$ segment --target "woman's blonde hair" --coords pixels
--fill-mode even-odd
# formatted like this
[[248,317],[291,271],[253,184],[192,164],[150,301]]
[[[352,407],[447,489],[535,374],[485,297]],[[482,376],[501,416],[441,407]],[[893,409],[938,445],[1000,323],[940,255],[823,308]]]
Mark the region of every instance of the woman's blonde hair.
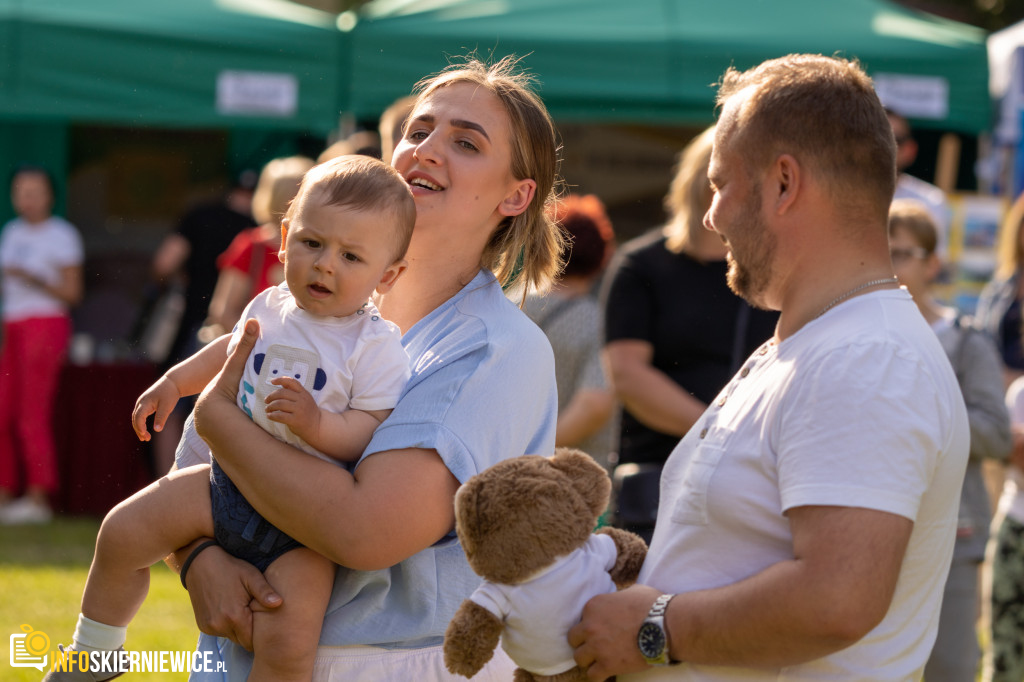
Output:
[[1024,227],[1024,193],[1021,193],[1007,211],[1002,219],[998,236],[996,269],[994,274],[998,278],[1005,279],[1011,277],[1015,272],[1024,267],[1024,249],[1022,245],[1021,232]]
[[664,201],[664,206],[670,217],[664,231],[666,238],[666,248],[673,253],[682,253],[695,242],[696,235],[705,229],[703,223],[704,216],[710,206],[713,196],[708,176],[708,171],[714,139],[715,126],[711,126],[691,140],[679,155],[674,177]]
[[307,171],[315,165],[313,159],[301,155],[274,159],[268,162],[261,171],[253,196],[251,209],[253,217],[257,224],[262,225],[273,223],[280,224],[288,208],[289,204],[296,194],[303,177]]
[[470,55],[464,62],[454,64],[417,84],[418,103],[440,89],[456,83],[469,82],[487,89],[495,95],[504,107],[510,122],[509,138],[512,150],[511,173],[516,180],[533,179],[537,185],[535,194],[524,213],[504,219],[492,235],[484,251],[481,265],[492,270],[504,288],[522,288],[524,300],[528,290],[544,292],[560,271],[563,235],[546,213],[546,207],[554,201],[559,149],[553,122],[542,101],[533,91],[531,77],[518,69],[519,58],[508,56],[493,64],[487,64]]

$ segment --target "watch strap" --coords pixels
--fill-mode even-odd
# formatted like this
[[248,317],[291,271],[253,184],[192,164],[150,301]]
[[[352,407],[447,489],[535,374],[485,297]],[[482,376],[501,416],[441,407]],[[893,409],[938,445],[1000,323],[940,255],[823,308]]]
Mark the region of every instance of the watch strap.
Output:
[[654,602],[644,622],[641,626],[641,634],[638,634],[638,646],[640,642],[640,637],[646,628],[656,628],[660,630],[663,643],[662,651],[655,653],[650,651],[650,656],[641,645],[641,652],[646,662],[650,665],[662,666],[677,663],[670,658],[670,643],[664,617],[669,603],[675,595],[671,594],[662,594]]

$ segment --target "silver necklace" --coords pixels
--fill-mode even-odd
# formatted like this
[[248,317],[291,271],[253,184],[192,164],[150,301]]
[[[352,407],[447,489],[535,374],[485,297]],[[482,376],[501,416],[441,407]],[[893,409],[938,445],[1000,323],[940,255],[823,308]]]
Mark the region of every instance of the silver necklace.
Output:
[[873,280],[862,284],[842,294],[834,299],[823,308],[815,317],[815,319],[819,318],[836,305],[862,290],[875,286],[886,284],[897,284],[899,279],[895,276]]

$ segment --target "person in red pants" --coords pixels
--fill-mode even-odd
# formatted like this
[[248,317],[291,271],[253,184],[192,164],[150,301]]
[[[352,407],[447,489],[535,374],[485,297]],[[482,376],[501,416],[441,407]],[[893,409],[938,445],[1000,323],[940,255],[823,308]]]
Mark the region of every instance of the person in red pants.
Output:
[[37,167],[20,167],[13,176],[11,184],[12,203],[18,216],[6,224],[0,235],[0,289],[2,293],[3,336],[0,342],[0,524],[43,523],[53,516],[47,497],[57,490],[58,480],[52,425],[53,408],[60,371],[71,334],[70,308],[80,301],[83,289],[82,275],[83,247],[78,231],[64,219],[53,215],[54,185],[47,170]]

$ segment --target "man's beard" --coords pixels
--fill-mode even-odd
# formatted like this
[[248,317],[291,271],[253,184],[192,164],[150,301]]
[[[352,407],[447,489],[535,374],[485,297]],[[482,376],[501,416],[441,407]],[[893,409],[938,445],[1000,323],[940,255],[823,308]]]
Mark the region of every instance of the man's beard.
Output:
[[756,308],[769,309],[763,298],[772,278],[772,262],[775,256],[776,242],[774,235],[767,231],[758,211],[757,203],[753,201],[746,212],[750,217],[741,224],[737,235],[745,246],[741,260],[736,258],[733,242],[729,243],[727,283],[732,291]]

